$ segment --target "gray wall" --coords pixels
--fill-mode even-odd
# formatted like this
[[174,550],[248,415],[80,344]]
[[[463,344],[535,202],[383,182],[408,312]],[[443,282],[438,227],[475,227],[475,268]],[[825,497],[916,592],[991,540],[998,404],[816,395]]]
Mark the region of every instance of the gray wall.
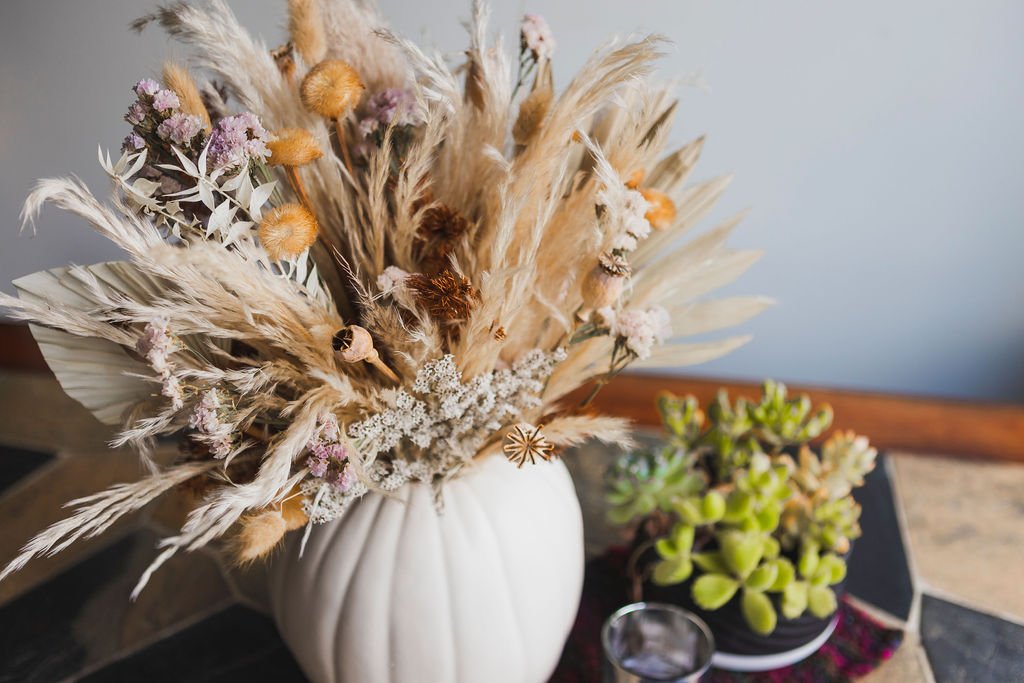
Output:
[[[765,247],[767,256],[730,292],[774,295],[781,304],[747,326],[756,340],[727,359],[685,371],[720,377],[754,378],[767,375],[806,383],[973,398],[1024,400],[1024,277],[1017,263],[1024,252],[1024,133],[1021,126],[1024,103],[1024,3],[1012,1],[863,0],[859,2],[696,0],[534,0],[527,9],[546,14],[559,40],[556,74],[563,84],[597,42],[616,31],[657,30],[677,44],[664,64],[665,75],[701,73],[711,89],[683,88],[678,141],[706,132],[709,136],[701,171],[706,177],[734,170],[738,178],[713,217],[721,218],[749,205],[754,211],[736,235],[736,245]],[[19,205],[35,177],[74,172],[102,191],[104,179],[94,163],[97,143],[115,149],[126,128],[119,118],[132,97],[128,89],[138,77],[155,73],[165,52],[179,50],[155,31],[139,38],[125,27],[151,3],[111,0],[4,0],[0,13],[0,283],[32,271],[69,262],[88,263],[115,256],[106,243],[55,210],[46,211],[35,238],[17,235]],[[455,52],[464,42],[457,20],[468,15],[468,0],[383,0],[383,7],[401,32]],[[242,20],[273,44],[279,41],[283,0],[234,0]],[[502,3],[494,19],[513,41],[522,3]]]

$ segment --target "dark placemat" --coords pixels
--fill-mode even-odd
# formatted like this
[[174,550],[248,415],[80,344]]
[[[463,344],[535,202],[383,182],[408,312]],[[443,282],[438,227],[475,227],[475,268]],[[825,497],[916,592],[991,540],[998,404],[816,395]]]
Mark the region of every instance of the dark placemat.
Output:
[[[815,654],[792,666],[756,674],[738,674],[714,669],[703,679],[714,683],[742,682],[747,683],[810,683],[850,681],[873,670],[892,655],[902,642],[904,632],[883,626],[844,600],[840,602],[838,626],[828,642]],[[628,585],[624,570],[626,553],[620,549],[611,551],[587,564],[581,605],[573,629],[551,683],[593,683],[600,681],[603,657],[600,644],[600,629],[605,619],[621,606],[628,603]]]

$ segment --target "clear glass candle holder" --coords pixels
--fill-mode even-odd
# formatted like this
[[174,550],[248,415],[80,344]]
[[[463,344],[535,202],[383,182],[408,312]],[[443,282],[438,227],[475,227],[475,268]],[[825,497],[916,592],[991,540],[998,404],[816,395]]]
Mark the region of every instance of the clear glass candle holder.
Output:
[[671,604],[642,602],[625,606],[609,617],[602,629],[602,644],[604,655],[604,683],[688,683],[698,681],[710,666],[714,648],[713,637],[707,625],[694,614]]

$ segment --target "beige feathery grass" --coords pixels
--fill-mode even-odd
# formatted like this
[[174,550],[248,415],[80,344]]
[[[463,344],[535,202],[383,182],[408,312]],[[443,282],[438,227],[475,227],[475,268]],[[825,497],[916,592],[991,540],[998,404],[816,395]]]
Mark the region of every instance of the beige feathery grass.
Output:
[[181,104],[181,111],[199,118],[202,122],[204,130],[208,132],[212,129],[211,119],[196,83],[189,72],[183,67],[173,62],[165,62],[162,71],[162,76],[165,86],[177,94]]
[[[30,223],[47,201],[76,214],[127,253],[127,262],[51,271],[18,281],[21,299],[0,295],[12,317],[31,322],[61,384],[105,421],[122,423],[116,442],[143,445],[150,439],[187,430],[200,393],[216,389],[225,395],[225,421],[234,436],[229,457],[161,468],[154,463],[152,477],[81,501],[70,519],[41,533],[0,576],[104,527],[180,482],[198,476],[215,478],[205,496],[139,583],[179,550],[193,550],[226,533],[234,533],[242,560],[265,555],[286,531],[308,523],[311,500],[295,493],[307,478],[307,447],[326,414],[345,427],[390,407],[398,391],[409,390],[422,367],[450,353],[465,382],[482,381],[537,349],[566,351],[532,403],[483,438],[478,455],[501,451],[501,436],[516,422],[540,424],[547,443],[567,447],[591,437],[628,445],[628,427],[621,419],[588,415],[561,404],[575,388],[606,380],[617,339],[597,332],[582,340],[573,339],[599,307],[667,309],[675,337],[633,366],[681,365],[715,358],[745,343],[747,337],[695,341],[685,338],[742,323],[772,303],[764,298],[708,299],[708,295],[747,270],[760,254],[726,247],[739,216],[697,237],[690,236],[727,187],[729,177],[688,184],[704,144],[702,137],[672,152],[667,147],[677,104],[672,91],[652,77],[664,40],[655,36],[609,43],[596,51],[564,88],[556,92],[545,75],[515,97],[517,59],[489,35],[487,6],[474,1],[465,65],[456,66],[391,33],[371,5],[353,0],[289,0],[290,35],[306,71],[299,86],[282,77],[268,48],[244,31],[223,0],[200,3],[167,5],[135,23],[137,29],[155,22],[194,51],[188,61],[219,86],[198,86],[182,68],[169,64],[164,80],[196,116],[204,94],[214,118],[248,108],[275,132],[267,173],[288,180],[299,205],[277,193],[229,248],[210,237],[168,244],[165,230],[120,196],[101,204],[76,180],[43,180],[25,203],[24,218]],[[176,410],[158,395],[161,378],[140,362],[136,342],[155,319],[173,333],[175,378],[188,388],[184,410]],[[648,197],[651,231],[606,282],[597,277],[621,231],[614,218],[634,189]],[[384,125],[365,138],[355,138],[369,98],[389,89],[408,89],[416,123]],[[437,459],[431,449],[405,445],[387,454],[352,447],[346,462],[366,487],[372,467],[398,458]],[[339,330],[364,329],[386,372],[338,357],[332,345]],[[468,463],[475,453],[443,453],[454,462]]]
[[295,49],[302,58],[306,65],[313,65],[323,60],[327,52],[327,44],[323,19],[320,9],[320,4],[318,0],[288,0],[288,26],[291,39]]

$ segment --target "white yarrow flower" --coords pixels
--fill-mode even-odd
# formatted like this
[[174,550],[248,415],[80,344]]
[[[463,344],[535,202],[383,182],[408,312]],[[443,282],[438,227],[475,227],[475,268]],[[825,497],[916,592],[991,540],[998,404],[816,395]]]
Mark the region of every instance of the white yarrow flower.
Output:
[[542,16],[535,14],[525,14],[521,26],[521,48],[530,51],[536,60],[550,59],[556,45],[552,32],[547,22]]
[[377,283],[378,287],[383,294],[390,294],[403,286],[406,279],[409,275],[409,273],[395,266],[389,266],[377,277]]
[[617,312],[608,307],[597,310],[598,318],[610,329],[611,334],[621,339],[626,347],[640,359],[650,358],[653,347],[669,338],[672,332],[669,315],[663,307],[655,305],[644,309],[628,309]]

